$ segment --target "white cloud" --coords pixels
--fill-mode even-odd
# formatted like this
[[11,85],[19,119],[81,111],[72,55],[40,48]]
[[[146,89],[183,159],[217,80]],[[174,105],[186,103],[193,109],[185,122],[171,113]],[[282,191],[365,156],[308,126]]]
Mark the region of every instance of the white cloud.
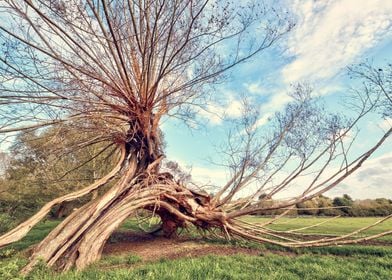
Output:
[[273,114],[269,112],[264,114],[256,121],[256,122],[254,126],[255,129],[264,125],[267,123],[272,115]]
[[224,186],[228,179],[228,170],[225,168],[217,166],[206,166],[198,164],[194,164],[184,159],[175,158],[171,159],[178,163],[181,168],[185,171],[191,174],[193,182],[200,186]]
[[314,91],[313,91],[316,96],[323,96],[328,95],[333,93],[338,92],[343,90],[343,87],[340,85],[328,85],[318,88],[314,88]]
[[386,131],[392,127],[392,118],[387,118],[383,120],[382,121],[379,126],[382,130]]
[[246,88],[247,92],[254,94],[263,94],[264,90],[262,86],[261,87],[261,82],[254,82],[252,83],[244,83],[244,87]]
[[228,105],[226,110],[225,111],[226,116],[231,119],[238,118],[242,115],[243,110],[243,106],[241,102],[237,100],[231,100]]
[[193,166],[191,170],[192,179],[197,183],[204,185],[209,185],[222,186],[226,183],[227,179],[227,173],[225,169],[216,167]]
[[333,189],[326,194],[329,196],[340,196],[345,193],[346,193],[356,199],[375,198],[392,198],[392,151],[376,158],[366,161],[358,171],[347,178],[337,188]]
[[219,104],[215,102],[211,102],[207,105],[205,109],[199,111],[199,115],[203,118],[208,120],[211,125],[221,125],[224,119],[235,119],[241,117],[243,110],[243,106],[241,101],[237,100],[230,92],[227,96],[227,100],[223,103]]
[[292,100],[292,99],[285,90],[280,92],[276,92],[275,94],[272,94],[270,100],[262,105],[261,107],[261,111],[263,114],[266,113],[271,113],[279,110],[283,108],[284,104],[285,105]]
[[[345,67],[356,60],[368,50],[375,46],[382,40],[388,37],[392,38],[392,17],[392,1],[372,0],[325,0],[321,1],[305,0],[286,1],[288,6],[298,19],[298,23],[296,27],[289,35],[286,43],[287,53],[292,59],[282,70],[283,87],[278,91],[271,94],[269,99],[261,108],[261,113],[270,113],[282,109],[291,99],[287,94],[290,84],[305,81],[315,85],[314,93],[319,96],[327,95],[341,90],[341,86],[332,83],[331,79]],[[244,84],[250,92],[258,90],[259,84]]]
[[255,129],[256,128],[260,127],[266,124],[273,115],[275,111],[276,112],[280,110],[288,103],[293,99],[284,91],[278,91],[270,95],[270,99],[266,102],[261,105],[260,110],[260,118],[256,121],[255,125]]
[[218,104],[211,102],[203,109],[198,112],[200,117],[204,119],[208,120],[211,125],[217,125],[221,124],[223,120],[224,108]]
[[284,82],[288,84],[294,82],[304,80],[316,81],[322,79],[327,79],[338,73],[342,68],[351,63],[360,55],[384,38],[392,35],[391,28],[392,1],[378,0],[327,0],[323,1],[303,0],[297,0],[290,3],[292,11],[298,16],[298,24],[287,42],[288,52],[294,59],[282,71]]
[[[355,172],[346,178],[338,185],[325,193],[325,195],[332,198],[338,196],[342,196],[343,194],[347,194],[356,199],[392,198],[392,151],[381,156],[365,161],[363,165]],[[309,173],[308,175],[299,177],[283,191],[274,196],[275,199],[284,199],[294,197],[302,194],[305,189],[309,186],[314,178],[315,174]],[[325,173],[318,182],[321,182],[334,174],[337,170],[337,166],[332,166],[325,171]],[[286,171],[277,174],[275,177],[276,181],[283,180],[290,172]]]
[[[392,151],[379,156],[365,161],[361,168],[348,177],[339,185],[326,193],[327,196],[332,197],[341,196],[344,194],[348,194],[355,199],[364,199],[387,198],[392,199]],[[193,181],[199,185],[210,186],[223,186],[229,178],[228,170],[222,167],[214,166],[190,165],[185,161],[176,159],[180,166],[187,170],[191,173]],[[309,172],[308,176],[298,177],[296,182],[283,191],[274,196],[274,199],[284,199],[293,197],[301,194],[314,179],[313,175]],[[274,178],[274,184],[281,182],[291,172],[288,170],[278,173]],[[241,196],[248,195],[255,190],[256,185],[252,184],[242,191]],[[335,173],[337,166],[328,170],[320,180],[321,181]]]

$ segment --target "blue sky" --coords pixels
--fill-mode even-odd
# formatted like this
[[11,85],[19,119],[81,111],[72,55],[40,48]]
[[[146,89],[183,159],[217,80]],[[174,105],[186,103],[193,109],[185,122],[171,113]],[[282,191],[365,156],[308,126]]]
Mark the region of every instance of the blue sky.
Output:
[[[370,58],[376,64],[385,64],[392,56],[392,1],[364,0],[348,0],[324,1],[302,0],[300,1],[282,1],[286,8],[297,17],[297,25],[294,30],[279,42],[276,46],[251,61],[238,67],[232,71],[230,79],[217,88],[214,99],[206,106],[207,111],[200,111],[199,116],[204,124],[191,129],[178,121],[170,120],[164,122],[163,127],[167,144],[167,157],[180,163],[186,169],[190,170],[193,177],[198,182],[222,185],[227,177],[226,170],[211,163],[209,159],[219,163],[219,156],[214,148],[224,141],[227,121],[234,120],[240,116],[239,94],[246,94],[259,104],[261,115],[258,122],[261,127],[274,112],[281,110],[290,99],[287,94],[292,83],[305,82],[313,86],[315,94],[322,96],[329,107],[339,107],[342,102],[342,96],[352,85],[353,81],[348,79],[346,67]],[[392,197],[392,142],[390,138],[378,153],[365,164],[360,171],[346,180],[334,190],[326,194],[332,196],[346,193],[355,198]],[[372,143],[381,132],[392,125],[392,119],[382,120],[368,117],[362,125],[361,135],[365,137],[357,147],[359,149],[368,143]],[[225,114],[226,121],[222,120]]]
[[[240,95],[247,95],[262,113],[257,123],[261,128],[268,123],[268,118],[285,106],[290,100],[288,94],[291,84],[301,82],[309,83],[314,89],[314,94],[322,97],[326,105],[331,109],[342,108],[342,98],[355,81],[348,79],[346,67],[369,59],[375,64],[385,64],[392,56],[392,0],[278,0],[297,20],[297,26],[274,46],[245,64],[240,65],[231,72],[227,81],[216,87],[209,102],[203,110],[199,110],[197,114],[200,124],[190,128],[180,121],[173,119],[165,119],[162,126],[167,144],[167,158],[178,162],[183,167],[191,172],[194,180],[204,184],[224,185],[228,175],[226,170],[210,161],[220,163],[221,155],[216,152],[216,147],[225,142],[227,129],[233,121],[239,118],[241,114]],[[392,197],[392,142],[390,138],[384,145],[360,170],[327,195],[334,196],[346,193],[355,198],[363,198]],[[392,119],[381,120],[370,116],[363,122],[360,134],[363,138],[355,147],[358,151],[370,146],[384,130],[392,125]],[[7,146],[3,143],[0,149],[6,150]],[[270,0],[273,4],[278,1]]]

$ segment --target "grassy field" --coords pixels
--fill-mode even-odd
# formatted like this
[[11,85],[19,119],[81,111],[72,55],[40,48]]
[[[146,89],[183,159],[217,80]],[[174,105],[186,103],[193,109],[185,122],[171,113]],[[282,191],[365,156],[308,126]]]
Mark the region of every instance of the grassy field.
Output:
[[[358,218],[346,217],[342,217],[332,220],[326,217],[318,217],[308,216],[310,217],[281,218],[269,227],[275,230],[292,230],[319,224],[318,226],[298,231],[296,231],[301,233],[316,234],[340,235],[349,233],[377,222],[381,218],[375,217],[362,217]],[[375,234],[392,229],[392,218],[386,221],[356,235],[358,237],[362,237]],[[271,219],[252,216],[249,216],[243,219],[249,222],[263,223],[268,221]],[[392,235],[388,235],[380,238],[380,239],[392,244]]]
[[[224,246],[233,246],[258,249],[258,255],[245,255],[219,256],[211,255],[196,257],[173,259],[161,259],[153,261],[144,261],[137,255],[129,253],[118,255],[107,255],[100,261],[81,272],[72,271],[61,274],[55,273],[43,265],[39,265],[34,272],[24,278],[18,274],[19,270],[27,261],[23,250],[36,243],[44,237],[58,222],[54,221],[47,221],[38,225],[22,240],[0,251],[0,279],[124,279],[286,279],[392,279],[392,237],[388,236],[382,239],[382,246],[354,245],[290,250],[276,246],[255,244],[250,242],[233,242]],[[332,235],[346,233],[373,223],[378,218],[340,218],[327,224],[323,224],[318,227],[307,229],[302,231],[310,234],[327,233]],[[277,230],[297,229],[322,222],[324,218],[285,218],[270,226]],[[392,221],[388,221],[361,234],[372,234],[392,228]],[[131,221],[127,221],[119,231],[135,230],[135,224]],[[246,217],[254,222],[266,222],[265,218]],[[222,241],[214,240],[210,241],[201,241],[222,244]]]

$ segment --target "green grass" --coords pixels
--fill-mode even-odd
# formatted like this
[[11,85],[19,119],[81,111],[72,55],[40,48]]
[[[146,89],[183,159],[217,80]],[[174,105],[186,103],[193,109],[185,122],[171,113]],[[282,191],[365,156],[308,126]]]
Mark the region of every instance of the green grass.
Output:
[[[174,260],[161,260],[153,262],[143,262],[140,257],[132,254],[103,256],[104,258],[81,272],[71,271],[61,274],[55,273],[43,265],[39,265],[32,274],[24,278],[17,273],[27,261],[20,252],[43,238],[59,221],[47,221],[37,225],[24,239],[0,251],[0,279],[37,279],[42,280],[51,279],[148,279],[285,279],[392,279],[392,237],[383,238],[385,246],[374,246],[354,245],[298,249],[288,249],[272,245],[255,243],[244,241],[235,241],[230,245],[260,249],[260,256],[237,255],[233,256],[207,256],[195,258],[186,258]],[[340,218],[329,223],[304,231],[311,234],[328,233],[333,235],[346,233],[375,222],[378,218]],[[282,219],[270,227],[278,230],[284,230],[303,227],[321,222],[325,218],[286,218]],[[373,234],[392,228],[392,220],[370,230],[364,234]],[[134,221],[129,220],[118,230],[123,231],[138,229]],[[246,217],[246,220],[254,222],[265,222],[267,218]],[[224,243],[221,239],[203,242]]]
[[[295,258],[291,257],[274,255],[256,256],[234,255],[236,256],[208,256],[197,258],[170,260],[161,260],[157,262],[123,268],[105,268],[101,262],[81,272],[72,271],[61,274],[57,274],[42,266],[38,267],[27,279],[47,280],[84,279],[198,279],[202,280],[207,279],[280,279],[284,280],[297,279],[392,279],[392,258],[345,258],[329,256],[317,257],[310,255],[303,255]],[[19,264],[12,264],[13,271],[7,275],[13,277]]]
[[[13,249],[18,251],[23,250],[37,243],[43,239],[54,227],[60,223],[60,221],[52,220],[47,220],[37,224],[23,239],[6,247],[6,249]],[[0,250],[0,256],[2,251],[3,250]]]
[[[315,234],[321,234],[340,235],[349,233],[372,224],[381,219],[376,217],[341,217],[315,227],[299,231],[300,233]],[[296,218],[281,218],[273,224],[268,226],[272,229],[277,230],[290,230],[310,226],[331,219],[327,217],[300,217]],[[392,218],[355,236],[359,237],[366,236],[375,234],[392,229]],[[262,223],[270,220],[270,218],[266,218],[254,216],[248,216],[244,218],[244,221]],[[385,236],[380,239],[392,244],[392,235]]]

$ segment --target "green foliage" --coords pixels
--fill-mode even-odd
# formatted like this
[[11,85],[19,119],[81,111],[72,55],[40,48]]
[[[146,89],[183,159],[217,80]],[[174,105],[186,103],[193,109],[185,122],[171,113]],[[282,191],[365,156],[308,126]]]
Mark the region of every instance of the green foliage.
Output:
[[369,199],[363,200],[358,200],[353,203],[351,210],[352,216],[360,217],[369,216],[386,216],[392,214],[392,201],[384,198],[380,198],[373,200]]
[[20,270],[22,266],[23,261],[19,259],[14,258],[6,261],[0,262],[0,279],[15,280],[23,279],[25,277],[22,277],[19,273]]
[[14,221],[13,217],[12,217],[7,213],[0,213],[0,234],[5,232],[9,230],[15,225],[15,221]]
[[27,249],[29,247],[37,243],[43,239],[54,227],[58,225],[60,221],[56,221],[49,220],[38,223],[23,239],[19,241],[11,244],[4,248],[0,249],[0,254],[6,250],[10,249],[21,250]]
[[7,258],[9,258],[16,254],[16,250],[11,248],[7,249],[4,249],[0,251],[0,259]]
[[317,201],[313,199],[314,200],[309,200],[302,203],[299,203],[295,206],[299,209],[297,211],[298,215],[317,215],[319,211],[317,208],[319,207]]
[[[107,148],[108,144],[103,142],[93,143],[84,147],[79,147],[78,139],[82,136],[63,125],[45,130],[39,133],[25,132],[19,134],[10,152],[10,160],[5,169],[3,177],[0,181],[0,212],[6,212],[17,221],[21,221],[32,215],[45,203],[59,196],[81,188],[92,183],[110,170],[114,164],[112,150]],[[68,214],[81,203],[90,198],[85,198],[74,203],[68,203],[60,206],[62,211],[55,209],[51,213],[54,217],[61,213]]]
[[344,197],[335,197],[333,200],[333,206],[338,207],[346,207],[344,208],[340,208],[341,213],[347,216],[351,214],[351,210],[350,209],[353,204],[353,199],[352,201],[351,197],[346,194],[342,196]]
[[[330,236],[331,235],[338,235],[347,234],[359,229],[370,225],[380,220],[380,218],[374,217],[343,217],[329,221],[330,217],[311,217],[282,218],[267,227],[269,227],[275,230],[285,231],[307,227],[324,222],[326,222],[317,226],[299,231],[297,232],[301,233]],[[386,231],[391,230],[392,226],[392,219],[390,219],[355,236],[357,237],[361,237],[375,234]],[[248,222],[263,223],[269,221],[270,218],[254,216],[248,216],[243,218]],[[387,235],[379,239],[392,244],[392,235]]]
[[45,261],[41,260],[39,260],[39,261],[34,267],[32,271],[27,275],[26,280],[35,279],[44,279],[49,276],[47,275],[53,275],[53,277],[56,273],[56,272],[46,265]]
[[392,248],[387,246],[368,246],[348,245],[343,246],[320,247],[308,248],[300,248],[296,249],[296,253],[301,254],[309,253],[321,255],[327,255],[342,256],[351,257],[355,256],[362,257],[368,256],[369,257],[385,257],[392,258]]
[[[353,200],[349,195],[345,194],[341,197],[335,197],[333,200],[322,195],[313,199],[296,204],[296,208],[289,212],[289,216],[299,215],[326,216],[339,216],[362,217],[385,216],[392,214],[392,200],[384,198],[359,200]],[[259,211],[256,215],[279,215],[284,211],[279,209],[278,210],[268,211]],[[271,200],[270,200],[260,202],[260,205],[264,207],[272,206],[275,202]]]

